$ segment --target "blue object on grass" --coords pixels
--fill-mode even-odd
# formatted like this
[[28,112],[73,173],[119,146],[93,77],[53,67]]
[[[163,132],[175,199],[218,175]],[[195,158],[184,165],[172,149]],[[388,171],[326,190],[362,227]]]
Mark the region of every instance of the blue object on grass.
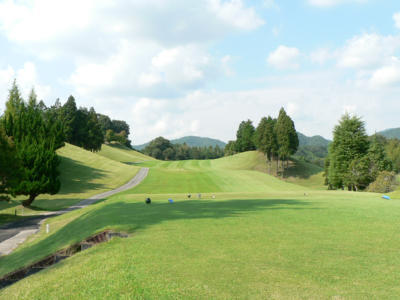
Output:
[[384,199],[390,200],[392,198],[388,197],[390,196],[384,195],[381,197]]
[[168,201],[169,203],[173,203],[174,202],[173,199],[169,198]]

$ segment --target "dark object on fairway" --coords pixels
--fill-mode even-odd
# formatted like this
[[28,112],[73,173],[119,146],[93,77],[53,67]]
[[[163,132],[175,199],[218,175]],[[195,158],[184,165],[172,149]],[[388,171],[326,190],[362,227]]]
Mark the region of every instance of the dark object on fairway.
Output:
[[145,203],[147,204],[151,204],[151,199],[150,198],[146,198]]
[[190,199],[191,198],[191,194],[189,194],[186,196]]
[[385,195],[383,195],[382,198],[388,200],[392,199],[388,196],[386,195]]

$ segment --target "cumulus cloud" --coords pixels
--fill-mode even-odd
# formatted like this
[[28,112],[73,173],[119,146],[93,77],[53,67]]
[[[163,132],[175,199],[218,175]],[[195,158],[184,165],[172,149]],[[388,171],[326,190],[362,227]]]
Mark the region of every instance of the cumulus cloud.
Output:
[[353,3],[365,3],[368,1],[366,0],[308,0],[308,3],[311,5],[319,7],[330,7],[335,6],[340,4]]
[[379,66],[396,54],[396,51],[400,49],[400,36],[384,36],[373,33],[371,34],[366,33],[359,36],[355,36],[346,43],[345,47],[338,52],[338,65],[342,67],[357,68],[371,68]]
[[400,29],[400,12],[398,12],[393,15],[393,19],[395,23],[395,27],[399,29]]
[[117,48],[121,42],[126,40],[138,42],[142,40],[151,40],[168,47],[189,43],[211,41],[233,32],[251,30],[264,24],[263,19],[257,15],[254,8],[246,6],[241,0],[207,0],[191,2],[183,0],[169,0],[164,1],[152,0],[142,1],[138,0],[121,2],[102,0],[71,1],[53,0],[22,1],[8,0],[0,3],[0,28],[9,40],[21,45],[27,45],[34,55],[38,55],[44,59],[54,59],[62,55],[75,55],[81,57],[106,56]]
[[276,50],[269,54],[267,61],[268,63],[278,69],[295,69],[299,67],[299,65],[298,60],[300,55],[300,51],[296,48],[292,47],[288,47],[283,45],[280,45]]
[[39,100],[40,99],[44,99],[50,94],[51,90],[49,86],[41,84],[36,68],[35,64],[31,62],[27,62],[20,68],[15,70],[13,67],[9,66],[5,67],[2,70],[0,67],[0,114],[4,107],[5,107],[5,103],[8,97],[8,92],[13,82],[15,78],[20,89],[21,93],[24,98],[28,98],[27,97],[32,88],[34,88]]

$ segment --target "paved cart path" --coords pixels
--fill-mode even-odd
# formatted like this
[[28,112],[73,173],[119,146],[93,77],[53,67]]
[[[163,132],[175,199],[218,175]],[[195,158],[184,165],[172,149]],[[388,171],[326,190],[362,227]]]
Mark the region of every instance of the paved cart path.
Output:
[[101,199],[103,199],[115,194],[132,188],[136,186],[144,180],[148,174],[149,168],[141,168],[134,178],[124,185],[113,190],[96,195],[81,201],[75,205],[63,210],[52,212],[48,212],[44,214],[33,216],[24,220],[6,224],[7,225],[0,226],[0,256],[9,254],[21,243],[26,240],[26,238],[38,231],[42,222],[47,218],[59,215],[88,206]]

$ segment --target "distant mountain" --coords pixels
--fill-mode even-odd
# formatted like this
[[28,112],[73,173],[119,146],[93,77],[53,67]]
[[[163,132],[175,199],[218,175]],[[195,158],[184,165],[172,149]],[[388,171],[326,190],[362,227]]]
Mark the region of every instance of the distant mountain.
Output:
[[390,129],[387,129],[376,133],[385,136],[387,138],[395,138],[400,139],[400,128],[394,128]]
[[[223,149],[224,148],[226,144],[222,141],[215,139],[204,137],[190,136],[186,136],[181,138],[171,140],[172,145],[173,144],[182,144],[186,143],[188,146],[193,147],[207,147],[211,146],[214,147],[218,145],[219,147]],[[143,150],[149,143],[150,142],[147,143],[133,146],[133,148],[139,150]]]
[[328,146],[331,141],[326,139],[321,136],[317,135],[316,136],[308,137],[301,133],[297,132],[299,140],[299,146],[297,151],[294,156],[295,158],[300,160],[309,162],[318,165],[322,168],[324,165],[324,160],[328,153]]
[[299,132],[297,132],[299,140],[299,146],[318,146],[327,147],[331,142],[331,141],[326,139],[323,137],[319,135],[314,136],[310,137],[306,136],[303,134]]

